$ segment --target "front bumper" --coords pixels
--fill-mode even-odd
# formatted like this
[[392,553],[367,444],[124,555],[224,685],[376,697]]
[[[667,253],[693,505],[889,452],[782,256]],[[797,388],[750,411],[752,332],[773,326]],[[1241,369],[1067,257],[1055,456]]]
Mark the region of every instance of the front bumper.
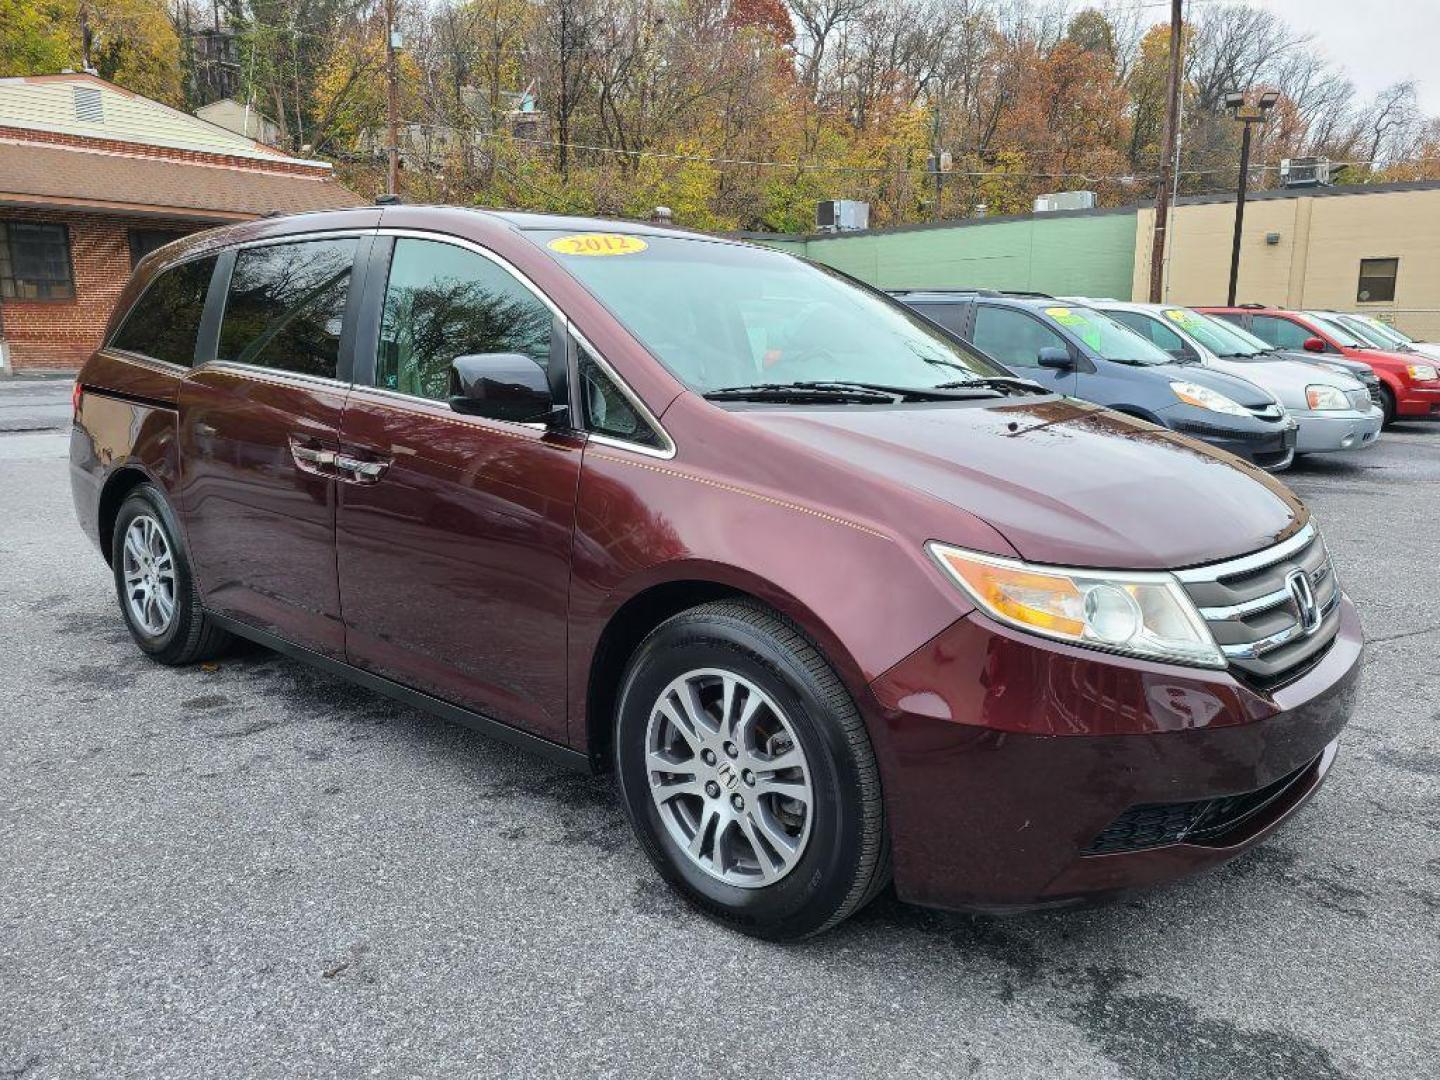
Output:
[[1397,400],[1396,411],[1397,419],[1402,417],[1408,420],[1425,419],[1440,420],[1440,387],[1412,385]]
[[[1323,779],[1356,694],[1363,642],[1357,615],[1344,599],[1339,633],[1320,661],[1288,685],[1262,694],[1228,674],[1122,658],[1046,641],[1003,627],[976,613],[961,620],[872,683],[877,749],[884,772],[897,890],[909,902],[948,908],[1010,910],[1053,905],[1173,880],[1225,861],[1260,841],[1310,797]],[[1274,785],[1283,790],[1228,828],[1136,850],[1118,850],[1096,841],[1133,809],[1263,793]]]
[[1288,467],[1292,462],[1297,442],[1297,426],[1291,419],[1280,422],[1233,417],[1185,405],[1162,410],[1159,415],[1165,425],[1175,432],[1195,438],[1267,470],[1277,471]]
[[1377,409],[1365,414],[1349,411],[1321,412],[1299,412],[1291,410],[1291,415],[1298,424],[1295,452],[1300,454],[1343,451],[1359,449],[1373,445],[1378,438],[1383,422],[1383,413]]

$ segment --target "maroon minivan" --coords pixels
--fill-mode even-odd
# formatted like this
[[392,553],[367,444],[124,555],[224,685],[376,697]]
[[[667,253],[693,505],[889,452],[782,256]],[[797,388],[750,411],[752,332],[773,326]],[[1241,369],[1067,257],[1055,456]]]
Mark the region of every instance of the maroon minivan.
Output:
[[141,650],[169,665],[213,657],[235,634],[584,770],[614,769],[621,801],[655,867],[704,911],[757,936],[792,939],[836,925],[893,880],[900,898],[925,905],[1000,910],[1056,905],[1173,879],[1223,861],[1267,836],[1318,788],[1355,697],[1362,633],[1308,510],[1277,481],[1223,453],[1145,423],[1046,392],[938,332],[894,301],[833,271],[772,250],[656,226],[446,208],[392,206],[264,220],[189,237],[142,262],[77,387],[71,463],[78,518],[112,566],[121,609]]

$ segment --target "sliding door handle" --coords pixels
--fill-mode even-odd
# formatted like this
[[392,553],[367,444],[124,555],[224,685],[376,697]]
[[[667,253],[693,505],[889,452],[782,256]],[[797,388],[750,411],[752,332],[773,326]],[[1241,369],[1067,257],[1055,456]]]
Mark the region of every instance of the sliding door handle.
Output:
[[381,478],[389,465],[388,461],[363,460],[341,453],[334,456],[334,466],[343,478],[362,483],[374,483]]

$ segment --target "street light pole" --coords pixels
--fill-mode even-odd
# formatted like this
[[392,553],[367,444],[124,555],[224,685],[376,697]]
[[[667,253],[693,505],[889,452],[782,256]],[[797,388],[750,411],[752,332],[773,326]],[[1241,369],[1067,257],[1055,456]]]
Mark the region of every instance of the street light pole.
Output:
[[398,114],[397,91],[395,10],[395,0],[386,0],[386,68],[387,90],[387,194],[394,196],[398,189]]
[[1233,307],[1236,303],[1239,263],[1240,259],[1244,211],[1248,185],[1248,173],[1251,144],[1251,124],[1245,121],[1243,128],[1240,162],[1229,278],[1227,306]]
[[1160,172],[1152,234],[1149,298],[1150,303],[1159,303],[1162,299],[1167,238],[1178,132],[1180,124],[1180,80],[1182,57],[1182,0],[1171,0],[1170,51],[1166,98],[1166,111]]
[[1243,231],[1243,219],[1248,186],[1248,175],[1252,138],[1252,124],[1263,124],[1269,111],[1279,101],[1279,93],[1272,91],[1261,93],[1257,105],[1248,105],[1242,92],[1232,92],[1225,95],[1225,103],[1236,119],[1242,122],[1243,127],[1229,280],[1227,306],[1234,306],[1236,302],[1239,266]]

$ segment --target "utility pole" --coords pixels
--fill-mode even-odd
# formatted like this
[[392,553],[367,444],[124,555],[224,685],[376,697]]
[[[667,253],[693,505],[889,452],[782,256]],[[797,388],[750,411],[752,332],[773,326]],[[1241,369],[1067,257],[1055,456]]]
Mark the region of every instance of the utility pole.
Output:
[[1280,95],[1276,92],[1271,91],[1261,94],[1257,107],[1246,104],[1244,93],[1234,92],[1225,95],[1225,103],[1231,110],[1235,118],[1243,124],[1231,260],[1229,277],[1227,306],[1233,307],[1236,303],[1238,276],[1242,240],[1244,208],[1248,189],[1248,175],[1252,136],[1252,124],[1263,124],[1270,109],[1277,103]]
[[943,175],[941,150],[940,146],[941,128],[940,108],[937,101],[933,113],[932,160],[935,179],[935,204],[934,217],[937,221],[943,219]]
[[1163,136],[1162,159],[1153,226],[1149,302],[1158,304],[1162,299],[1168,221],[1170,212],[1172,182],[1175,168],[1175,149],[1180,117],[1180,78],[1182,58],[1182,0],[1171,0],[1170,41],[1170,61],[1167,85],[1166,114]]
[[396,54],[397,34],[395,23],[395,0],[386,0],[386,58],[388,138],[387,157],[387,195],[396,195],[398,191],[398,169],[399,165],[398,128],[397,58]]

